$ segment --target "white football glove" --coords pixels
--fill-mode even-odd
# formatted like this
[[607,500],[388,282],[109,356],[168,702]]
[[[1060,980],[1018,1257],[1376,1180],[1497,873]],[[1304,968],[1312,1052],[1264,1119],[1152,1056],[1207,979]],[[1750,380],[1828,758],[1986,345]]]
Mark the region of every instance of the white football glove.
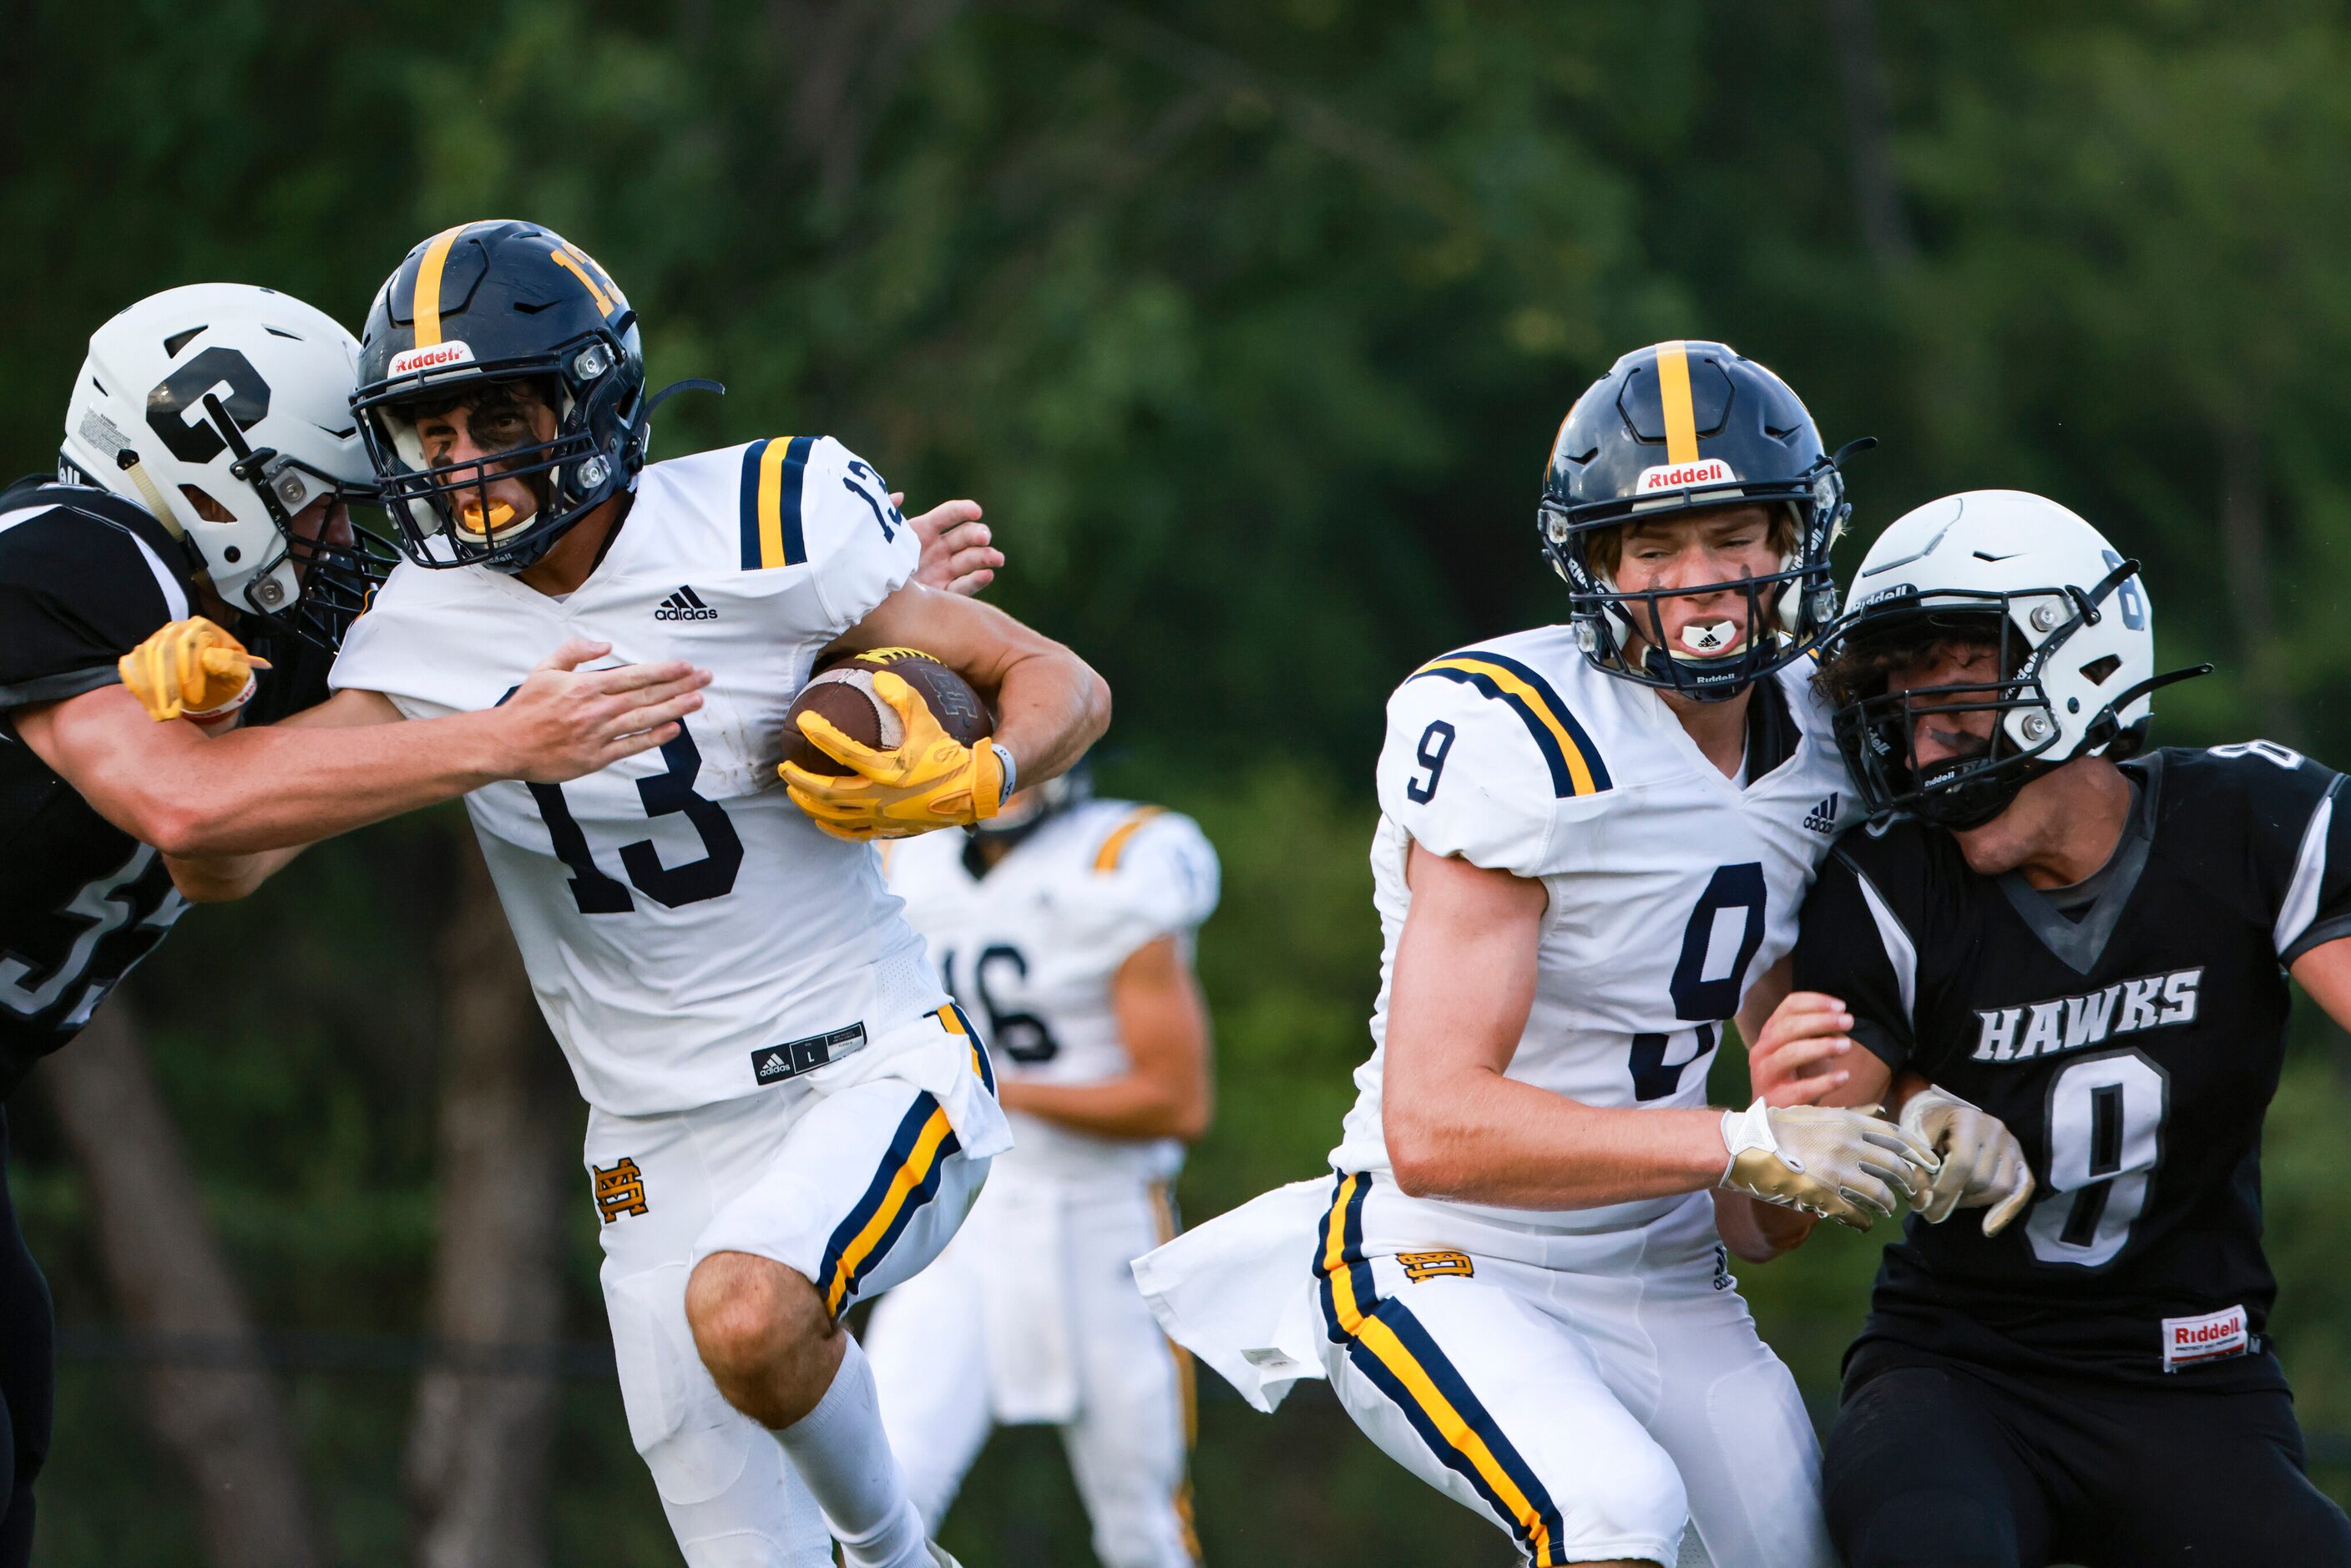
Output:
[[1875,1107],[1855,1110],[1813,1106],[1770,1107],[1761,1097],[1744,1112],[1725,1112],[1721,1128],[1729,1157],[1719,1185],[1770,1203],[1827,1218],[1865,1232],[1877,1218],[1891,1218],[1901,1202],[1917,1203],[1938,1169],[1936,1156],[1918,1136],[1875,1114]]
[[2024,1208],[2035,1187],[2022,1145],[2000,1120],[1963,1099],[1931,1086],[1914,1094],[1903,1107],[1898,1124],[1930,1147],[1941,1161],[1930,1192],[1918,1210],[1929,1223],[1940,1223],[1959,1207],[1986,1207],[1981,1228],[1985,1237],[1995,1237]]

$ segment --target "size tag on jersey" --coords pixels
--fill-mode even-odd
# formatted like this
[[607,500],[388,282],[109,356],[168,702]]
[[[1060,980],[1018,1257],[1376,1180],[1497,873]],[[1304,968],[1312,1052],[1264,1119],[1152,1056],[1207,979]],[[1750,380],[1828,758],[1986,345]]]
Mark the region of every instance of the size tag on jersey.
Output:
[[2168,1373],[2203,1362],[2226,1359],[2249,1354],[2254,1344],[2245,1310],[2241,1304],[2200,1316],[2165,1319],[2162,1322],[2164,1370]]
[[862,1049],[868,1041],[862,1022],[823,1034],[757,1050],[749,1054],[755,1079],[761,1086],[783,1081],[823,1066]]

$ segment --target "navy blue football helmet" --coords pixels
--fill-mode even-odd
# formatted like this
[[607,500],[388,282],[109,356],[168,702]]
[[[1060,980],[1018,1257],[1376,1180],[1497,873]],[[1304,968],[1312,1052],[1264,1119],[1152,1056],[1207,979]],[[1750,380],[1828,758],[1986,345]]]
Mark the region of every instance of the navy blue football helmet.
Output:
[[[648,398],[636,314],[613,279],[584,252],[543,225],[497,219],[458,225],[415,246],[378,292],[364,327],[354,407],[404,554],[422,567],[486,565],[512,573],[538,561],[568,528],[614,495],[633,490],[645,454],[654,398]],[[554,436],[468,461],[433,465],[417,435],[417,415],[480,393],[486,382],[527,381],[556,407],[559,421]],[[538,508],[520,518],[489,497],[490,484],[507,477],[526,479],[538,495]]]
[[[1805,653],[1836,617],[1828,551],[1850,511],[1838,463],[1861,442],[1831,455],[1801,401],[1775,373],[1718,342],[1674,340],[1629,352],[1574,402],[1555,439],[1537,518],[1543,549],[1571,590],[1571,612],[1588,658],[1609,674],[1697,700],[1725,700]],[[1625,591],[1594,565],[1591,544],[1604,531],[1677,514],[1751,504],[1788,507],[1795,528],[1781,570],[1716,586],[1738,591],[1747,598],[1748,644],[1736,654],[1710,658],[1685,656],[1669,648],[1659,602],[1707,588]],[[1637,661],[1626,656],[1627,639],[1636,633],[1644,644]]]

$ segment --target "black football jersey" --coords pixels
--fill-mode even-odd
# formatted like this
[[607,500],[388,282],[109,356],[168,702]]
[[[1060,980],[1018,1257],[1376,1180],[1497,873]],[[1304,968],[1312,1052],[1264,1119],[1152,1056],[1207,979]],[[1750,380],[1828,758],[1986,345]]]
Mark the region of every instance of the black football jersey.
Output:
[[2123,765],[2137,787],[2133,814],[2110,863],[2071,898],[2036,891],[2019,874],[1987,878],[1970,870],[1951,835],[1907,820],[1840,839],[1802,912],[1793,983],[1846,1001],[1859,1044],[1999,1116],[2023,1145],[2037,1186],[2031,1207],[1997,1239],[1984,1239],[1975,1210],[1932,1227],[1914,1216],[1885,1257],[1855,1362],[1915,1350],[2011,1367],[2218,1387],[2279,1384],[2265,1333],[2275,1285],[2261,1248],[2260,1134],[2280,1077],[2290,996],[2283,967],[2314,946],[2351,934],[2351,810],[2339,801],[2342,777],[2270,742],[2199,750],[2167,749]]
[[[69,1040],[115,984],[158,943],[184,908],[159,853],[109,823],[16,735],[7,717],[25,706],[63,700],[120,682],[115,662],[164,623],[191,614],[195,562],[190,549],[139,507],[94,488],[29,479],[0,492],[0,1097],[13,1091],[37,1059]],[[277,716],[320,700],[326,660],[289,636],[255,649],[287,665],[266,673],[247,716]]]

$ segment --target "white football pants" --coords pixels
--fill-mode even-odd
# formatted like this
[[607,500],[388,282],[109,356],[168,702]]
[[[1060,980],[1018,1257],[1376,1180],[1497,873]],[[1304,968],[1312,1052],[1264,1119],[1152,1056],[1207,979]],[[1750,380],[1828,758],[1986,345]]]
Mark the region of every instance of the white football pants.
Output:
[[1044,1422],[1060,1426],[1078,1489],[1090,1515],[1095,1553],[1106,1568],[1189,1568],[1197,1562],[1186,1473],[1193,1397],[1191,1358],[1164,1337],[1132,1280],[1130,1262],[1174,1234],[1165,1186],[1113,1176],[1080,1183],[1021,1172],[1014,1151],[957,1237],[933,1266],[882,1298],[864,1335],[893,1449],[907,1470],[914,1501],[935,1533],[994,1425]]
[[622,1118],[591,1109],[585,1152],[601,1218],[602,1281],[631,1437],[651,1472],[688,1568],[829,1568],[835,1559],[820,1512],[770,1432],[726,1403],[700,1361],[683,1307],[692,1265],[713,1251],[734,1249],[776,1260],[812,1281],[839,1313],[862,1296],[899,1284],[939,1254],[984,1183],[989,1161],[965,1156],[936,1098],[909,1082],[882,1076],[831,1093],[789,1082],[740,1100],[670,1114]]
[[1588,1268],[1550,1268],[1479,1252],[1474,1217],[1447,1230],[1444,1205],[1410,1199],[1363,1175],[1338,1180],[1316,1246],[1324,1371],[1352,1417],[1386,1453],[1430,1485],[1492,1519],[1514,1537],[1532,1568],[1618,1559],[1672,1565],[1683,1561],[1686,1520],[1715,1568],[1836,1568],[1820,1505],[1819,1446],[1791,1375],[1761,1339],[1712,1239],[1711,1208],[1702,1202],[1639,1232],[1573,1239]]

